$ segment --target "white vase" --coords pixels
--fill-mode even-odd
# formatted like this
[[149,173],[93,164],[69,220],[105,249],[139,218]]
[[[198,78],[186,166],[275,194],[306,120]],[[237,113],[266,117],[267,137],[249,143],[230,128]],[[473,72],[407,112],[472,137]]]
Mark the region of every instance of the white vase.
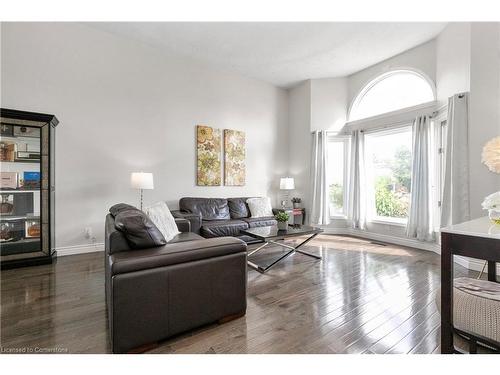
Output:
[[288,222],[278,222],[278,224],[277,225],[279,230],[287,230],[288,226]]

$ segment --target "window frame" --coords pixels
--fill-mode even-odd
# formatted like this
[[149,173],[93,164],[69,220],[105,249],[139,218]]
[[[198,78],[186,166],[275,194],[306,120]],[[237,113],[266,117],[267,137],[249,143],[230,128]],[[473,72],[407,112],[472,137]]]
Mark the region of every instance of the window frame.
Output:
[[435,232],[439,232],[440,228],[443,192],[444,187],[445,169],[445,163],[446,161],[445,157],[447,126],[448,124],[447,119],[447,111],[442,111],[433,118],[431,123],[433,140],[432,145],[432,153],[434,158],[433,163],[434,172],[433,175],[435,186],[432,192],[433,196],[432,197],[434,203],[432,215],[433,215],[433,228]]
[[[437,95],[436,86],[433,80],[425,73],[419,70],[411,68],[398,68],[378,75],[373,78],[365,85],[364,85],[354,97],[349,107],[347,115],[348,122],[362,121],[368,119],[374,118],[403,110],[409,108],[417,107],[427,103],[434,102],[436,101]],[[413,74],[425,80],[431,89],[432,91],[433,97],[432,101],[421,103],[408,107],[399,108],[392,111],[382,113],[358,119],[352,119],[352,114],[353,110],[363,99],[372,88],[380,82],[394,75],[400,74],[401,73],[408,73]]]
[[[328,133],[327,143],[336,142],[340,142],[344,143],[343,171],[343,204],[342,213],[332,214],[331,210],[329,210],[329,215],[331,219],[347,219],[347,214],[348,197],[349,195],[347,190],[348,188],[350,168],[350,144],[351,136],[349,135],[334,133]],[[330,168],[331,163],[328,157],[327,168]]]
[[[366,174],[367,159],[366,158],[366,137],[381,137],[406,132],[410,131],[411,143],[413,142],[412,136],[412,131],[413,121],[406,121],[405,123],[380,129],[376,129],[365,131],[364,148],[365,179],[366,183],[374,192],[374,181],[368,181]],[[380,216],[376,214],[375,194],[369,194],[367,189],[366,196],[366,222],[369,223],[399,226],[403,227],[407,226],[408,218],[400,218]],[[411,198],[411,190],[410,192],[410,200]],[[412,154],[413,150],[411,150]]]

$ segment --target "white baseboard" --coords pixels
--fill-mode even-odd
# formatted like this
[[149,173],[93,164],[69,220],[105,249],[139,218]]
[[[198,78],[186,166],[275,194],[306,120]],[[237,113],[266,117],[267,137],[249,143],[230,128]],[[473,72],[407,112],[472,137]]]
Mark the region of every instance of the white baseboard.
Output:
[[71,246],[63,247],[56,248],[57,254],[59,256],[64,256],[82,254],[87,253],[104,251],[104,243],[97,243],[93,244],[88,244]]
[[434,243],[422,242],[417,240],[406,238],[393,236],[360,230],[359,229],[345,228],[332,228],[324,227],[324,233],[327,234],[350,235],[357,237],[365,238],[371,240],[389,243],[397,245],[410,247],[433,252],[440,254],[440,248],[438,244]]
[[[483,268],[485,261],[480,259],[471,258],[460,256],[455,256],[454,258],[454,262],[468,269],[480,272]],[[497,263],[497,275],[500,275],[500,264]],[[487,274],[487,267],[486,266],[483,273]]]

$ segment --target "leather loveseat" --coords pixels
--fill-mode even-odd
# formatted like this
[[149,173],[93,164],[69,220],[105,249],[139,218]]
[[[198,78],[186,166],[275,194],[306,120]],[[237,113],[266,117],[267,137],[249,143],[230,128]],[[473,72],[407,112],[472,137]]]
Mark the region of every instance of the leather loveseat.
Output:
[[247,198],[242,197],[236,198],[201,198],[185,197],[180,199],[179,204],[179,210],[172,212],[174,217],[186,219],[190,221],[192,232],[199,234],[205,238],[212,238],[226,236],[230,236],[239,238],[247,242],[254,242],[255,239],[241,234],[240,230],[257,227],[277,225],[277,222],[273,216],[267,217],[252,218],[249,208],[246,202]]
[[165,245],[157,247],[141,249],[132,249],[123,233],[115,228],[115,220],[113,214],[108,214],[105,223],[105,288],[111,347],[114,353],[128,352],[136,349],[143,350],[149,345],[177,334],[209,323],[228,320],[245,314],[246,308],[247,264],[247,247],[244,241],[231,237],[206,239],[197,234],[190,232],[190,221],[183,219],[175,219],[180,233]]

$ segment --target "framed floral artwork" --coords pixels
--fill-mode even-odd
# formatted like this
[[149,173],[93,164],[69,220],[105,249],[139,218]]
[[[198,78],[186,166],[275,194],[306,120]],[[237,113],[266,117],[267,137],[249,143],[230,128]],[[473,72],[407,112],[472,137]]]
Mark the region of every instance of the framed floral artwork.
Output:
[[221,130],[202,125],[197,125],[197,186],[221,186]]
[[245,186],[246,170],[245,160],[246,156],[245,147],[245,132],[241,131],[225,129],[224,132],[224,163],[225,167],[224,182],[225,186]]

